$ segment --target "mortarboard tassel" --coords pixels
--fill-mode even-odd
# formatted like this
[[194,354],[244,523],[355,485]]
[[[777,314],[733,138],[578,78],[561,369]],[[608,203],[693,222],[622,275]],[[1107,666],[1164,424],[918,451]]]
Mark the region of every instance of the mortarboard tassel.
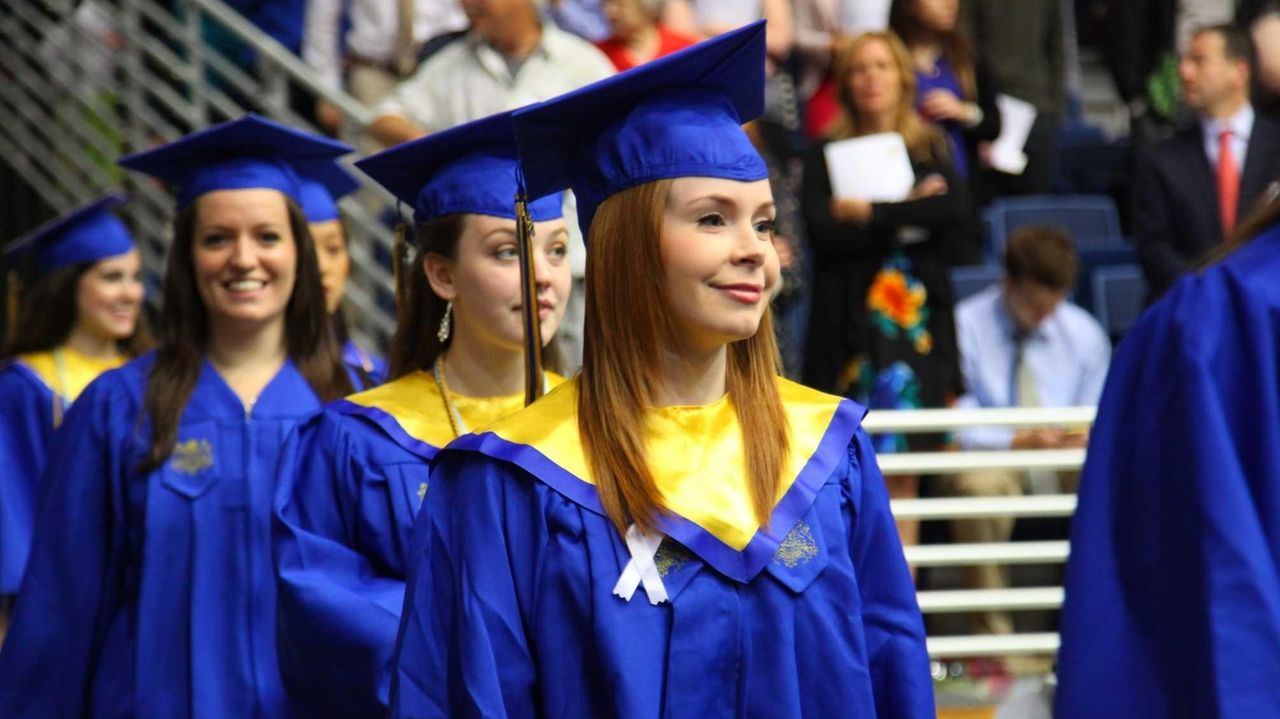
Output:
[[542,395],[544,388],[540,323],[538,308],[537,285],[532,253],[533,249],[534,225],[528,209],[526,195],[521,191],[516,197],[517,244],[521,275],[522,323],[524,334],[526,406],[533,403]]

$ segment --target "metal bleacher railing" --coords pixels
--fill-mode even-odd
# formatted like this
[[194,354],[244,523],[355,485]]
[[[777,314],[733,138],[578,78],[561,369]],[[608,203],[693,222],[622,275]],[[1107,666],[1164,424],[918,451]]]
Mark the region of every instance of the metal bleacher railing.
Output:
[[[892,432],[943,432],[974,426],[1045,427],[1077,427],[1091,424],[1097,410],[1091,407],[952,410],[872,411],[863,424],[873,434]],[[1078,470],[1084,465],[1085,449],[1071,450],[1029,450],[986,452],[922,452],[881,455],[878,459],[884,475],[941,475],[981,469],[1048,470]],[[945,520],[999,517],[1026,518],[1069,517],[1075,512],[1076,498],[1072,493],[1007,497],[935,497],[893,501],[892,509],[896,519]],[[906,547],[907,562],[917,568],[993,564],[1064,565],[1070,551],[1067,540],[1054,541],[1022,541],[992,544],[929,544]],[[1060,583],[1053,586],[1021,587],[998,589],[922,590],[917,595],[924,614],[964,613],[988,610],[1027,611],[1056,610],[1062,606],[1063,590]],[[999,635],[930,636],[927,643],[931,657],[942,659],[973,656],[1055,655],[1059,644],[1058,634],[1050,632]]]
[[[123,187],[132,197],[123,214],[138,237],[151,286],[157,286],[169,237],[173,204],[165,189],[114,166],[115,158],[252,111],[304,129],[317,130],[292,108],[322,96],[343,113],[340,135],[353,145],[370,120],[368,110],[348,95],[325,88],[303,62],[219,0],[5,0],[0,11],[0,154],[52,210],[60,213],[111,189]],[[392,233],[381,219],[391,206],[390,197],[376,188],[342,200],[350,242],[352,271],[347,290],[347,313],[354,338],[378,347],[394,330],[393,283],[389,268]]]

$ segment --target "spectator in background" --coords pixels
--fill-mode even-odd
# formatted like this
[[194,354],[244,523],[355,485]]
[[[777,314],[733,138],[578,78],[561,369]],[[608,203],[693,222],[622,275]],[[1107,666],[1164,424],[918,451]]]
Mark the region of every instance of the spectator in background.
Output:
[[903,39],[912,60],[917,83],[916,110],[923,118],[939,125],[947,134],[957,175],[966,178],[970,176],[977,141],[992,141],[999,135],[1000,121],[989,79],[979,75],[984,70],[962,28],[958,27],[959,0],[893,0],[889,27]]
[[547,17],[561,29],[594,43],[601,41],[611,33],[604,6],[607,0],[545,0],[545,12]]
[[[966,195],[973,196],[971,183],[978,142],[992,142],[1000,133],[1000,117],[996,107],[991,83],[958,21],[960,0],[894,0],[891,6],[890,26],[903,40],[911,56],[917,84],[916,109],[923,118],[937,124],[946,134],[949,141],[952,161],[957,177],[966,184]],[[966,237],[969,244],[968,251],[956,260],[966,265],[980,262],[981,242],[981,224],[975,207],[971,202]]]
[[[1024,149],[1028,164],[1020,176],[992,171],[985,175],[988,192],[997,196],[1013,194],[1043,194],[1051,191],[1053,141],[1065,108],[1064,35],[1061,0],[968,0],[966,4],[969,35],[989,72],[993,91],[1009,95],[1033,104],[1038,113]],[[985,153],[986,144],[979,147]]]
[[662,14],[662,22],[672,30],[701,39],[709,38],[760,19],[766,19],[766,50],[771,61],[785,60],[790,54],[794,38],[791,0],[664,0]]
[[[943,135],[914,112],[915,82],[908,53],[896,35],[879,31],[858,36],[836,63],[836,84],[843,114],[832,137],[813,146],[806,159],[802,204],[814,260],[811,309],[804,369],[804,383],[822,390],[842,393],[875,410],[946,406],[959,393],[960,379],[953,318],[953,296],[948,273],[948,258],[958,237],[952,229],[966,216],[965,200],[957,185]],[[885,132],[898,132],[904,139],[918,181],[904,202],[873,202],[860,198],[834,198],[824,156],[826,142]],[[891,495],[898,497],[914,496],[918,484],[915,477],[888,478]],[[877,452],[906,448],[905,441],[898,435],[881,436]],[[938,440],[915,434],[911,439],[913,449],[922,449]],[[917,525],[900,525],[904,543],[914,543]]]
[[472,28],[460,41],[440,50],[375,106],[370,132],[384,145],[392,145],[517,107],[551,98],[614,73],[608,59],[589,43],[542,20],[533,0],[460,0]]
[[1254,104],[1257,110],[1274,119],[1280,114],[1280,2],[1270,2],[1260,12],[1250,25],[1250,33],[1257,55]]
[[[416,66],[419,51],[429,39],[466,29],[467,19],[458,0],[307,0],[302,48],[302,57],[331,89],[345,89],[363,104],[371,107],[389,93],[400,80],[411,74]],[[335,131],[341,122],[341,116],[335,107],[320,99],[316,111],[317,120],[326,130]],[[344,21],[350,23],[344,34],[341,30]]]
[[806,101],[806,131],[811,138],[824,135],[839,113],[831,78],[832,58],[842,54],[851,39],[864,32],[888,29],[890,0],[792,0],[794,20],[794,45],[798,62],[797,80],[799,96]]
[[[1112,350],[1106,332],[1092,316],[1066,299],[1076,282],[1079,262],[1072,238],[1060,227],[1026,226],[1013,233],[1006,248],[1003,281],[957,304],[955,320],[965,394],[957,401],[956,407],[1095,406],[1099,401]],[[1000,426],[964,429],[955,436],[962,450],[1052,449],[1085,447],[1086,434],[1054,428],[1014,430]],[[949,493],[966,496],[1013,496],[1025,493],[1030,478],[1025,471],[994,470],[971,472],[948,478]],[[954,521],[953,538],[962,543],[1002,543],[1010,540],[1014,522],[1010,517]],[[969,585],[989,590],[1008,585],[1007,569],[993,564],[968,568]],[[978,630],[987,633],[1011,633],[1014,627],[1007,612],[986,612],[978,617]],[[1060,482],[1070,487],[1075,483],[1075,474],[1048,478],[1049,488]]]
[[1133,187],[1133,225],[1138,254],[1153,299],[1161,295],[1199,256],[1217,246],[1232,231],[1238,213],[1246,212],[1269,182],[1280,176],[1280,124],[1256,114],[1249,100],[1252,49],[1246,32],[1233,26],[1211,26],[1195,34],[1178,67],[1185,103],[1196,112],[1197,122],[1156,145],[1138,160]]
[[603,9],[611,29],[611,36],[595,44],[609,59],[618,71],[623,71],[694,44],[697,40],[692,36],[670,30],[659,21],[663,0],[604,0]]

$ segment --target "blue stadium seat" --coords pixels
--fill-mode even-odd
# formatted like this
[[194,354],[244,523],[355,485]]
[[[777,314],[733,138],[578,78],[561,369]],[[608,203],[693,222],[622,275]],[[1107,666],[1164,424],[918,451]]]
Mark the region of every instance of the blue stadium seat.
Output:
[[1143,274],[1137,265],[1115,265],[1095,268],[1092,273],[1093,312],[1112,339],[1117,340],[1129,329],[1143,312],[1147,289]]
[[1003,275],[1003,268],[998,265],[970,265],[968,266],[959,266],[951,268],[950,273],[954,296],[957,303],[969,296],[977,293],[994,283],[999,282]]
[[1051,225],[1063,227],[1073,236],[1080,250],[1118,248],[1127,244],[1122,234],[1118,210],[1110,197],[1103,195],[1040,195],[1002,198],[993,201],[984,214],[987,230],[987,254],[990,259],[998,261],[1002,258],[1008,236],[1018,228],[1028,225]]

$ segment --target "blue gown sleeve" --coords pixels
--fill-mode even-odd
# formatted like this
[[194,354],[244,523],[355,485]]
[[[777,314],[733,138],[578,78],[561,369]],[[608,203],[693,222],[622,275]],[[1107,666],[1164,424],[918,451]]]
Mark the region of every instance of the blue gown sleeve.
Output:
[[350,439],[333,413],[324,410],[299,426],[286,443],[279,465],[273,543],[277,577],[277,634],[281,671],[289,696],[312,717],[382,716],[388,700],[392,657],[405,585],[357,549],[355,533],[363,486],[376,478],[377,470],[352,455]]
[[1279,296],[1269,274],[1270,296],[1243,297],[1213,269],[1203,276],[1186,278],[1131,329],[1119,346],[1102,397],[1082,476],[1066,574],[1056,715],[1065,719],[1147,716],[1168,717],[1280,717],[1280,565],[1274,552],[1280,544],[1280,393]]
[[0,468],[5,468],[0,474],[0,595],[14,595],[18,590],[29,552],[35,516],[39,477],[45,462],[47,444],[53,431],[51,409],[52,394],[37,384],[15,366],[0,370]]
[[92,673],[114,604],[120,600],[123,579],[119,560],[124,554],[120,492],[123,434],[134,428],[134,418],[123,409],[129,405],[108,375],[93,381],[70,410],[52,441],[49,462],[42,476],[32,551],[9,630],[0,653],[0,717],[72,717],[86,715]]
[[531,717],[536,715],[536,672],[527,625],[537,554],[546,532],[533,481],[525,477],[511,477],[507,465],[472,454],[445,451],[432,468],[432,483],[414,528],[414,544],[392,689],[392,716],[417,719],[428,717]]
[[858,513],[851,540],[851,550],[861,596],[862,613],[873,692],[879,719],[935,717],[934,697],[922,617],[895,523],[890,511],[887,489],[875,459],[870,438],[865,430],[858,429],[850,446],[850,498]]

